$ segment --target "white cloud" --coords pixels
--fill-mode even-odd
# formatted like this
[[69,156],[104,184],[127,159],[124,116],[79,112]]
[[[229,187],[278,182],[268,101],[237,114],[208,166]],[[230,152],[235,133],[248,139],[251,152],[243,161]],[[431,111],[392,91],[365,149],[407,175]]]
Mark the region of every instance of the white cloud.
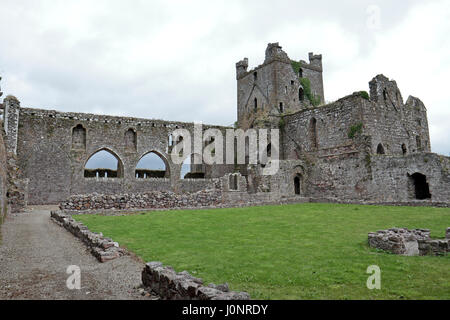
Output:
[[[396,80],[405,98],[410,94],[421,98],[427,106],[433,150],[445,154],[450,153],[450,144],[446,136],[450,119],[446,89],[446,79],[450,72],[449,53],[449,4],[445,1],[396,1],[343,0],[339,2],[323,1],[236,1],[151,1],[137,0],[129,2],[115,0],[81,1],[62,1],[46,0],[38,1],[2,0],[2,10],[0,46],[0,73],[3,77],[2,87],[5,94],[14,94],[21,100],[23,106],[49,108],[67,111],[91,112],[185,121],[201,119],[206,123],[229,125],[236,120],[236,97],[235,62],[248,56],[252,67],[263,62],[266,43],[279,41],[292,59],[306,59],[309,51],[323,54],[325,90],[327,100],[333,100],[358,90],[367,90],[369,80],[379,72]],[[367,6],[373,3],[379,4],[381,16],[380,29],[375,32],[367,28]]]

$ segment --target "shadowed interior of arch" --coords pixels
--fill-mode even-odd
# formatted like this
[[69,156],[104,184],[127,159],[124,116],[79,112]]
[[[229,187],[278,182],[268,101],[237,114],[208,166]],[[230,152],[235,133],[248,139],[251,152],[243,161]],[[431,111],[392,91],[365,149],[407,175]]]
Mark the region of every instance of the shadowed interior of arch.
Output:
[[101,178],[119,178],[123,177],[123,167],[121,162],[118,157],[108,150],[103,149],[93,154],[86,163],[84,170],[84,177],[89,178],[94,178],[92,177]]
[[154,152],[150,152],[143,156],[138,163],[135,170],[135,176],[137,179],[156,178],[169,178],[170,174],[167,164],[163,157],[158,154]]

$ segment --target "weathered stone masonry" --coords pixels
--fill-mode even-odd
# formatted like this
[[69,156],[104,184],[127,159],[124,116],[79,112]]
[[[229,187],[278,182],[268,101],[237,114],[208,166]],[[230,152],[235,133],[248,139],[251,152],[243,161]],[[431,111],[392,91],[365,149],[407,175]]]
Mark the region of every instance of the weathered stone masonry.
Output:
[[160,262],[151,262],[146,264],[142,272],[142,281],[144,285],[159,296],[164,300],[250,300],[249,294],[245,292],[230,292],[227,285],[218,285],[211,284],[204,287],[202,279],[194,277],[186,271],[176,273],[173,268],[164,265]]
[[[176,128],[183,128],[193,132],[193,124],[156,120],[103,116],[90,114],[68,113],[46,110],[22,108],[14,110],[13,115],[19,117],[18,133],[9,126],[5,127],[11,132],[9,139],[11,149],[16,149],[23,175],[29,179],[29,204],[58,203],[73,194],[99,193],[118,194],[156,190],[171,190],[179,192],[191,192],[211,188],[214,182],[210,179],[219,177],[230,171],[233,166],[205,166],[205,179],[191,180],[180,180],[181,166],[172,162],[168,152],[168,137]],[[119,178],[85,178],[84,167],[89,158],[99,150],[107,150],[117,158],[119,163]],[[158,154],[165,162],[169,177],[160,179],[137,179],[135,175],[136,165],[142,157],[151,152]],[[130,128],[136,132],[136,148],[129,148],[126,143],[126,135]],[[204,126],[204,131],[210,127],[225,131],[225,127]],[[77,134],[78,128],[85,131],[81,140]],[[13,138],[17,135],[17,141]]]
[[444,255],[450,253],[450,228],[446,228],[446,239],[430,239],[430,230],[426,229],[419,229],[409,230],[405,228],[392,228],[387,230],[381,230],[369,233],[368,238],[369,246],[391,252],[395,254],[406,255],[410,256],[417,255]]
[[[59,203],[74,195],[98,193],[108,195],[143,194],[154,191],[171,191],[178,194],[215,189],[222,194],[222,200],[230,203],[280,201],[293,198],[303,202],[305,198],[340,202],[397,203],[411,203],[433,205],[450,205],[450,158],[432,153],[426,109],[423,102],[411,95],[404,101],[396,82],[378,74],[369,83],[369,92],[356,92],[331,103],[324,104],[322,55],[309,54],[309,63],[292,61],[277,42],[267,45],[265,62],[252,70],[248,70],[248,58],[236,63],[238,127],[243,128],[280,129],[279,171],[270,177],[262,174],[262,168],[276,160],[268,156],[268,163],[248,164],[248,153],[245,165],[196,165],[192,177],[202,179],[180,179],[181,166],[173,163],[169,155],[171,148],[169,136],[175,129],[183,128],[192,133],[195,125],[188,123],[21,108],[17,98],[8,97],[3,101],[7,150],[18,158],[16,162],[23,183],[24,196],[28,185],[28,201],[32,204]],[[117,158],[119,163],[117,171],[100,170],[84,173],[84,167],[89,158],[100,150],[107,150]],[[166,172],[136,171],[136,165],[142,157],[151,152],[158,154],[166,165]],[[204,126],[204,130],[214,127],[223,133],[230,127]],[[99,171],[102,175],[109,174],[109,178],[94,177]],[[138,175],[147,175],[153,178],[140,179]],[[320,103],[313,103],[316,97]]]

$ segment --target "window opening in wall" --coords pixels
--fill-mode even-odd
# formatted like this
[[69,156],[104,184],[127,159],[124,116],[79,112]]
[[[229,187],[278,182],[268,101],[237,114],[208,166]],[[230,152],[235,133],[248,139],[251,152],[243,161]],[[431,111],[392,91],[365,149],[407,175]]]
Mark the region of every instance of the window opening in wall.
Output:
[[420,151],[422,147],[421,142],[420,136],[416,136],[416,142],[417,150]]
[[302,102],[304,101],[304,90],[301,86],[299,89],[299,101]]
[[135,170],[135,176],[137,179],[156,178],[166,178],[170,177],[167,162],[162,156],[155,152],[150,152],[142,157],[138,163]]
[[318,148],[317,135],[317,120],[314,118],[313,117],[310,121],[309,131],[311,148],[312,150],[316,150]]
[[403,145],[401,146],[403,155],[406,155],[407,153],[407,148],[405,144],[401,144]]
[[377,154],[382,155],[386,154],[385,153],[385,151],[383,145],[380,143],[377,147]]
[[283,103],[281,101],[279,107],[280,113],[283,113],[284,111]]
[[257,79],[257,72],[254,72],[253,75],[255,82]]
[[95,177],[100,178],[123,178],[123,167],[122,163],[118,157],[108,150],[104,149],[93,154],[86,163],[84,170],[84,177],[89,178]]
[[301,67],[299,70],[299,77],[302,78],[303,78],[303,71]]
[[258,107],[258,103],[257,98],[254,98],[254,111],[256,112]]

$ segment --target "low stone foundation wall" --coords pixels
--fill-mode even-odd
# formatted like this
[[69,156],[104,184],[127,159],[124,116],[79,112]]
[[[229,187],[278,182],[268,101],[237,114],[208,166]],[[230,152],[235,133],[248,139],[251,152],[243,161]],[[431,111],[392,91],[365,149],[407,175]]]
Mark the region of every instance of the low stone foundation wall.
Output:
[[83,195],[77,195],[71,196],[67,201],[60,203],[60,209],[66,211],[112,210],[139,209],[156,209],[179,208],[187,208],[217,206],[222,203],[222,195],[220,191],[209,190],[205,190],[194,193],[189,193],[179,194],[168,191],[155,191],[144,193],[116,195],[95,194]]
[[446,239],[430,239],[430,230],[426,229],[419,229],[409,230],[405,228],[392,228],[387,230],[380,230],[376,232],[372,232],[368,234],[368,240],[369,246],[391,252],[395,254],[411,256],[418,255],[442,255],[450,252],[450,228],[447,228],[446,235]]
[[142,272],[142,279],[143,285],[149,288],[154,293],[164,300],[250,300],[249,294],[245,292],[230,292],[227,285],[217,285],[211,284],[205,287],[202,280],[191,275],[186,271],[176,273],[173,268],[169,266],[165,266],[160,262],[148,262],[145,266]]
[[105,262],[120,257],[126,253],[125,249],[120,248],[118,243],[109,238],[105,238],[102,234],[98,234],[90,231],[83,223],[75,221],[71,216],[58,211],[51,211],[51,218],[58,224],[66,229],[85,243],[89,247],[92,254],[101,262]]

